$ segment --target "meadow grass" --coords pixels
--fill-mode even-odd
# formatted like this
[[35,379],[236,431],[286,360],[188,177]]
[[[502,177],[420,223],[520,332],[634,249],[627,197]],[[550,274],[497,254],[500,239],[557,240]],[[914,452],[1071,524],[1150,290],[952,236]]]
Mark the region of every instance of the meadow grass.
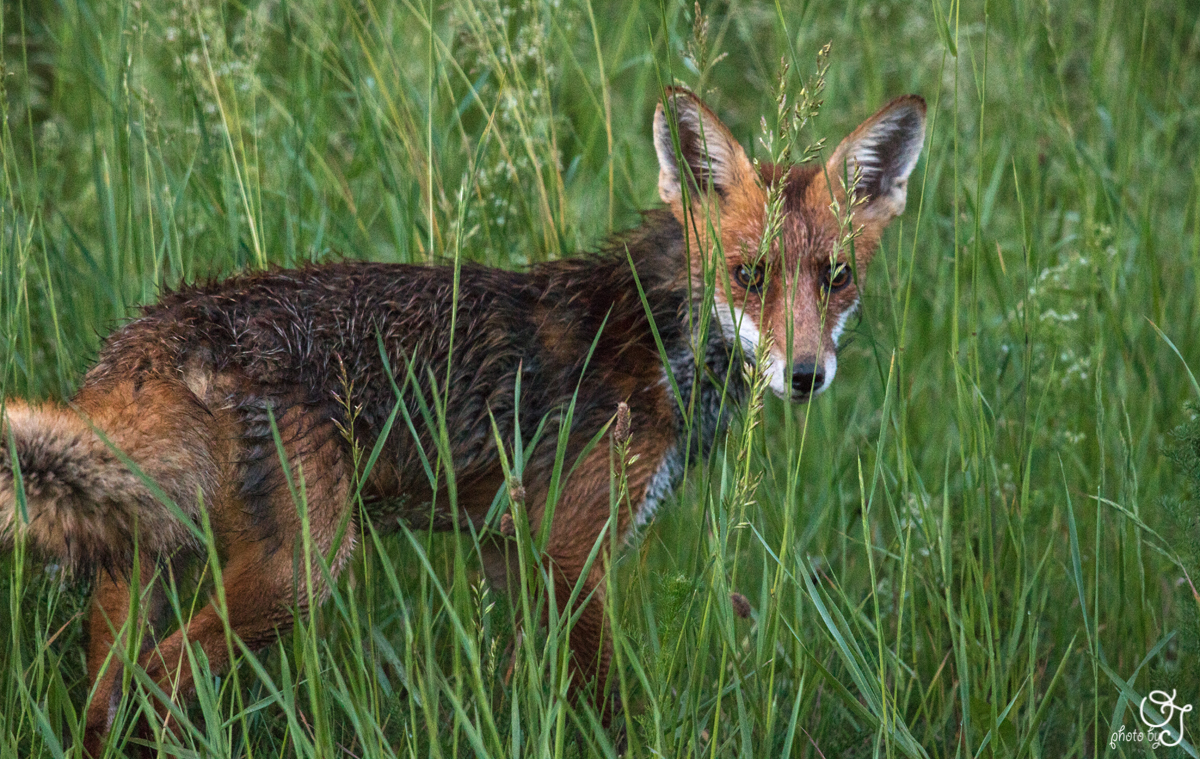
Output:
[[[69,397],[106,334],[168,286],[254,268],[350,258],[425,262],[446,257],[512,267],[590,249],[658,201],[649,121],[662,87],[677,80],[701,91],[752,155],[764,156],[763,128],[776,129],[774,96],[783,61],[793,97],[816,68],[819,49],[832,42],[822,109],[801,140],[835,142],[890,97],[913,91],[930,101],[927,147],[910,185],[908,211],[891,226],[865,283],[863,309],[831,390],[808,406],[753,402],[726,441],[615,561],[608,601],[630,756],[1122,756],[1151,754],[1145,744],[1109,742],[1114,729],[1139,726],[1139,699],[1160,688],[1199,708],[1185,717],[1186,755],[1200,732],[1200,601],[1189,581],[1200,577],[1195,411],[1200,362],[1200,15],[1194,3],[1172,2],[800,2],[703,4],[704,24],[690,3],[305,0],[259,3],[5,0],[0,38],[0,397]],[[512,680],[505,681],[515,622],[537,612],[527,592],[512,600],[488,589],[474,563],[471,535],[401,535],[366,538],[331,600],[266,652],[252,656],[231,637],[239,664],[223,677],[199,677],[199,695],[156,740],[165,756],[613,756],[615,735],[564,699],[566,619],[516,642]],[[17,550],[0,565],[0,756],[76,756],[88,689],[82,654],[88,583]],[[138,711],[154,714],[154,689],[131,668],[108,756],[129,750]],[[176,625],[208,591],[180,581],[169,595]],[[734,616],[729,592],[748,598],[751,618]]]

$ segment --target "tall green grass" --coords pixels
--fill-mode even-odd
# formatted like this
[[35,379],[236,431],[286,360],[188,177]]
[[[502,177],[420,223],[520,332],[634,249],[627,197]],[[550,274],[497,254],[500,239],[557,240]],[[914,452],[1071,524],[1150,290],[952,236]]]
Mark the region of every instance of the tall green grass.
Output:
[[[351,258],[423,262],[452,256],[510,268],[587,249],[655,204],[657,171],[648,125],[661,87],[678,80],[702,91],[750,152],[763,157],[761,115],[774,130],[774,86],[785,61],[794,93],[832,41],[823,108],[802,139],[835,141],[891,96],[916,91],[930,102],[929,138],[902,217],[894,223],[866,280],[863,312],[832,389],[807,408],[767,399],[759,425],[741,426],[615,562],[609,607],[629,751],[634,756],[1101,756],[1148,754],[1140,745],[1109,746],[1113,730],[1138,725],[1139,698],[1161,688],[1200,708],[1200,627],[1195,508],[1184,472],[1168,455],[1200,365],[1200,13],[1188,2],[839,3],[705,4],[706,29],[690,4],[559,2],[106,2],[10,0],[3,5],[0,154],[0,397],[69,397],[106,334],[167,286],[257,267]],[[480,581],[469,535],[368,535],[330,601],[263,655],[246,655],[222,677],[202,677],[197,700],[156,736],[164,756],[613,756],[615,736],[565,699],[567,619],[514,640],[514,623],[537,613],[527,593],[503,598]],[[74,756],[88,689],[82,657],[88,582],[20,554],[0,560],[0,755]],[[109,755],[130,749],[135,718],[158,700],[133,672]],[[176,625],[208,594],[179,581],[170,595]],[[730,591],[750,600],[750,619],[732,614]],[[1194,710],[1184,722],[1190,756],[1200,729]]]

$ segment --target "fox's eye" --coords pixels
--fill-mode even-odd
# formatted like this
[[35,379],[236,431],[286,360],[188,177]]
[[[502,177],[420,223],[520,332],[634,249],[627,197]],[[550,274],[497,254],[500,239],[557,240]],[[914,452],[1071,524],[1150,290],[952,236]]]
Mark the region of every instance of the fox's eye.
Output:
[[831,291],[839,291],[851,282],[851,274],[850,267],[842,263],[836,263],[830,268],[826,269],[825,278],[825,288]]
[[753,266],[741,265],[735,271],[735,279],[738,284],[745,289],[751,292],[756,293],[760,292],[765,282],[765,267],[761,265]]

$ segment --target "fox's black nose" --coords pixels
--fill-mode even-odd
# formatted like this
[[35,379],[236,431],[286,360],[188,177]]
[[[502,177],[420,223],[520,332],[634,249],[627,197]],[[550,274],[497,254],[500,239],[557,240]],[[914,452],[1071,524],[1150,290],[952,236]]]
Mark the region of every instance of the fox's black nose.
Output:
[[800,399],[809,396],[823,386],[825,379],[823,368],[819,367],[813,361],[800,361],[793,365],[792,385],[793,395]]

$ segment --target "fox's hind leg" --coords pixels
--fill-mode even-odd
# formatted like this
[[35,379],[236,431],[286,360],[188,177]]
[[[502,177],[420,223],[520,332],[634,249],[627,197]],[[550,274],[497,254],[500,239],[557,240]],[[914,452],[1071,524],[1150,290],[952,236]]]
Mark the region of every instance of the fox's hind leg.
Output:
[[132,577],[100,570],[88,622],[88,641],[87,664],[89,679],[93,684],[93,694],[86,713],[84,748],[87,756],[97,757],[101,755],[105,737],[110,728],[120,701],[123,666],[116,649],[128,645],[129,635],[136,635],[144,624],[151,628],[145,631],[140,654],[152,646],[154,629],[161,623],[164,600],[161,588],[155,578],[155,563],[141,554],[138,569],[140,592],[138,603],[139,619],[127,625],[133,599]]
[[[36,418],[46,453],[28,458],[44,467],[39,472],[49,508],[32,537],[42,538],[51,551],[100,565],[88,623],[87,671],[94,688],[85,718],[83,742],[87,755],[100,756],[121,700],[122,660],[131,635],[143,634],[141,651],[133,651],[134,661],[152,645],[165,607],[161,583],[155,578],[158,567],[195,547],[195,541],[172,512],[144,487],[144,477],[154,482],[188,518],[196,518],[204,499],[210,499],[220,475],[220,462],[225,454],[216,417],[194,393],[181,383],[156,379],[136,383],[129,380],[84,387],[75,399],[75,408],[45,407]],[[141,471],[135,474],[111,449],[116,448]],[[136,596],[138,619],[128,619]],[[103,442],[95,431],[102,431],[108,440]]]
[[[282,412],[276,419],[298,498],[294,500],[273,443],[262,444],[251,423],[242,433],[248,440],[243,458],[243,488],[229,494],[237,502],[213,510],[227,518],[214,526],[226,558],[221,570],[224,595],[224,610],[217,608],[215,600],[192,617],[189,622],[142,657],[142,665],[150,677],[177,702],[194,691],[195,676],[186,651],[191,644],[199,644],[213,673],[225,670],[241,647],[226,637],[226,625],[253,652],[269,645],[290,626],[295,612],[325,599],[330,592],[315,553],[330,558],[329,567],[334,579],[348,561],[356,541],[357,525],[348,513],[352,468],[338,429],[327,416],[296,406]],[[313,560],[310,567],[304,563],[302,508],[306,508]]]

